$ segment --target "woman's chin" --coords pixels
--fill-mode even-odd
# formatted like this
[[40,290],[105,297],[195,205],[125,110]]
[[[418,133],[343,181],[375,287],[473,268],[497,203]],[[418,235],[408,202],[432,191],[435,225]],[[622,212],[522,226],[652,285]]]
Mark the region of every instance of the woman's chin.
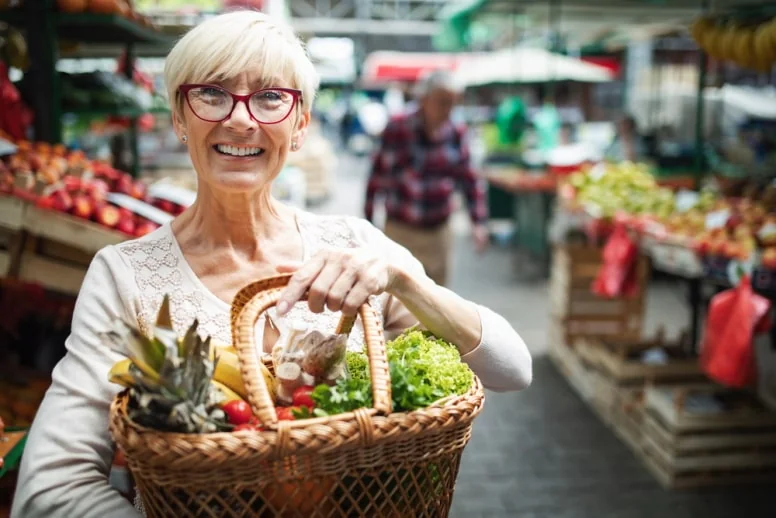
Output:
[[231,192],[252,192],[260,189],[266,186],[271,180],[268,176],[259,171],[221,171],[213,175],[214,183],[219,189]]

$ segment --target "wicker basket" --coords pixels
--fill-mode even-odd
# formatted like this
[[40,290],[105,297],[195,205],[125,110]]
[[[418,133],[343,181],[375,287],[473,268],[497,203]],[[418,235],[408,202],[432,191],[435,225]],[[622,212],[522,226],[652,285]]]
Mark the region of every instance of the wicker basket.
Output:
[[[236,295],[231,314],[233,338],[252,409],[268,430],[260,432],[248,431],[233,433],[193,434],[165,433],[141,427],[127,417],[128,392],[119,393],[110,408],[110,430],[119,448],[124,452],[148,517],[393,517],[446,517],[450,508],[461,455],[470,438],[473,420],[482,408],[484,393],[477,377],[467,394],[448,397],[426,408],[406,413],[392,413],[390,378],[382,328],[375,310],[368,304],[360,308],[372,383],[374,407],[334,416],[294,421],[279,421],[256,357],[254,327],[260,315],[275,304],[289,276],[279,276],[253,283]],[[341,318],[338,332],[349,332],[355,319]]]

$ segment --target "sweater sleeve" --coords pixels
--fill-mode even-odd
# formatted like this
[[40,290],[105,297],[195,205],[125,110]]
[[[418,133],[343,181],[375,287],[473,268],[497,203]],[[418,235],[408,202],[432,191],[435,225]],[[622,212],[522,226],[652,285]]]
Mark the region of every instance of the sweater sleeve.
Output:
[[[476,348],[461,358],[465,361],[488,389],[501,392],[521,390],[529,386],[532,380],[532,358],[525,343],[517,332],[505,318],[484,306],[468,301],[475,307],[480,317],[482,332],[480,342]],[[358,241],[411,274],[418,276],[426,276],[423,266],[407,249],[391,240],[378,229],[366,221],[353,218],[350,222]],[[418,323],[416,319],[402,303],[394,297],[390,297],[385,307],[384,320],[386,335],[391,337]]]
[[134,518],[140,515],[126,499],[110,486],[108,480],[114,449],[108,427],[110,402],[120,388],[108,381],[107,375],[114,362],[123,357],[102,344],[98,334],[109,329],[112,320],[121,317],[132,323],[137,320],[136,312],[131,302],[135,289],[131,272],[115,248],[107,247],[96,254],[85,277],[75,305],[70,336],[66,340],[66,355],[53,370],[52,381],[31,427],[22,460],[11,518],[48,518],[53,516]]

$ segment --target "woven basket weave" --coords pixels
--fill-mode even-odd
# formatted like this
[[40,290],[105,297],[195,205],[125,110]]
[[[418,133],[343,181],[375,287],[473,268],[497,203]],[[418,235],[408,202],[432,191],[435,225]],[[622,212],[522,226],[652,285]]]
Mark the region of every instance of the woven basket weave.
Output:
[[[388,517],[395,518],[418,517],[440,518],[448,515],[462,451],[469,441],[473,420],[482,408],[484,394],[478,378],[465,395],[448,397],[426,408],[406,413],[391,413],[391,390],[384,336],[377,313],[368,303],[360,308],[372,384],[374,407],[334,416],[294,421],[279,421],[256,356],[255,324],[260,315],[276,303],[290,276],[284,275],[253,283],[236,294],[231,313],[233,337],[251,406],[267,431],[201,434],[165,433],[142,427],[128,419],[128,391],[121,392],[113,401],[110,412],[110,431],[119,448],[124,452],[148,517]],[[355,319],[341,318],[337,331],[349,333]]]

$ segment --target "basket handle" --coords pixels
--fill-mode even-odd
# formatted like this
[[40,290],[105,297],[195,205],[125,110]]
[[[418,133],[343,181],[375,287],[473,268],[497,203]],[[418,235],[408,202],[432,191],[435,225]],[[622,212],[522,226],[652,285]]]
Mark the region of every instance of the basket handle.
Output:
[[[261,315],[278,302],[283,290],[291,278],[290,273],[268,278],[252,283],[244,288],[236,295],[232,305],[233,345],[236,349],[242,377],[247,390],[248,400],[254,413],[264,425],[276,425],[278,421],[273,401],[261,371],[255,348],[255,325]],[[363,326],[373,394],[373,408],[383,415],[390,413],[392,409],[390,376],[384,334],[375,310],[368,302],[358,308]],[[349,333],[356,319],[343,315],[337,327],[337,333]],[[307,300],[306,292],[302,300]]]

